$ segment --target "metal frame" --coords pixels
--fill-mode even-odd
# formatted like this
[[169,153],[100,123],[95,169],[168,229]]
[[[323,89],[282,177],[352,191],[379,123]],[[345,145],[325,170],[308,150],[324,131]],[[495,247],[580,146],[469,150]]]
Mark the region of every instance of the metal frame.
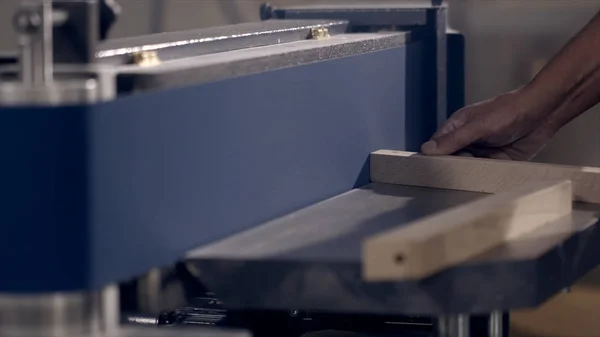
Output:
[[[133,95],[102,104],[47,107],[15,106],[1,109],[0,120],[6,131],[1,134],[5,142],[14,145],[4,154],[13,160],[4,169],[6,180],[3,191],[11,191],[3,218],[22,225],[9,227],[3,236],[7,241],[0,245],[1,255],[8,256],[4,277],[0,279],[0,291],[43,291],[96,288],[106,283],[128,278],[156,266],[175,262],[186,250],[222,237],[368,182],[368,174],[364,166],[370,152],[382,148],[402,149],[418,137],[406,116],[425,119],[407,102],[408,90],[418,96],[412,83],[418,79],[419,72],[407,74],[406,61],[417,46],[403,45],[404,33],[365,33],[363,42],[381,39],[394,44],[373,52],[373,44],[363,43],[364,49],[354,49],[356,54],[334,54],[325,62],[311,62],[219,81]],[[294,172],[294,177],[281,181],[266,173],[271,171]],[[333,39],[305,42],[306,46],[327,46]],[[45,251],[44,264],[39,265],[40,251]],[[253,196],[248,199],[239,194],[240,189]],[[56,264],[72,266],[63,271]],[[30,263],[37,265],[35,270],[25,267]],[[208,163],[218,159],[218,167]],[[246,163],[240,172],[240,161]],[[279,50],[285,56],[286,47]]]
[[[376,51],[405,43],[409,35],[398,33],[395,38],[386,40],[373,35],[364,39],[342,40],[327,42],[308,41],[312,30],[324,27],[333,37],[346,31],[347,22],[326,20],[295,20],[252,23],[231,26],[144,36],[114,40],[104,43],[96,54],[95,64],[55,64],[49,61],[47,84],[33,86],[18,80],[25,68],[31,74],[45,71],[28,67],[18,67],[11,55],[2,56],[0,63],[8,64],[0,69],[0,105],[8,106],[29,105],[56,105],[89,104],[106,101],[136,93],[182,87],[188,85],[196,85],[213,81],[291,66],[297,66],[324,59],[331,59],[358,54],[367,46]],[[134,62],[134,57],[141,52],[154,52],[159,64],[153,67],[145,67]],[[257,53],[252,57],[245,55],[245,50],[256,47],[269,48]],[[307,42],[293,52],[288,47],[303,41]],[[325,58],[320,51],[327,48],[334,48]],[[53,44],[51,39],[45,42],[47,47]],[[170,62],[163,67],[160,62]]]
[[448,59],[446,34],[447,8],[440,1],[435,0],[418,3],[370,5],[371,4],[346,5],[328,4],[278,8],[267,3],[262,5],[260,11],[261,19],[266,20],[276,19],[280,20],[317,19],[325,20],[329,19],[348,20],[351,30],[374,29],[386,28],[411,30],[413,41],[422,40],[425,46],[422,52],[425,72],[423,76],[423,86],[426,90],[423,95],[423,109],[427,112],[434,111],[437,116],[435,125],[426,125],[425,129],[435,129],[447,119],[448,112],[447,99],[447,82],[448,76],[447,63]]
[[[60,166],[58,175],[53,177],[55,182],[64,182],[65,177],[78,183],[71,194],[61,201],[73,201],[71,207],[80,207],[79,213],[69,215],[80,220],[83,213],[91,209],[92,215],[117,213],[124,210],[114,208],[112,213],[95,204],[83,204],[80,198],[70,199],[79,194],[86,195],[90,191],[103,191],[109,195],[128,196],[128,190],[121,190],[119,194],[110,189],[115,187],[102,184],[101,179],[89,181],[83,175],[101,172],[114,172],[117,182],[119,177],[128,182],[135,181],[134,177],[119,174],[127,171],[127,167],[136,172],[143,172],[149,176],[155,176],[156,172],[150,169],[161,165],[151,165],[143,170],[136,170],[133,164],[128,161],[132,153],[146,155],[146,159],[151,162],[158,158],[161,162],[164,157],[154,157],[155,152],[148,154],[141,147],[127,154],[127,146],[131,140],[131,132],[120,127],[136,124],[136,129],[145,141],[144,146],[155,149],[160,147],[152,145],[151,140],[143,137],[156,135],[151,132],[157,130],[156,124],[166,121],[156,114],[156,108],[160,108],[160,102],[168,101],[184,105],[182,109],[177,109],[170,103],[169,122],[178,123],[179,128],[165,137],[174,141],[172,145],[178,149],[178,153],[169,153],[169,158],[174,160],[181,167],[196,167],[197,163],[189,161],[189,154],[184,151],[191,141],[201,147],[214,130],[207,129],[202,132],[186,130],[186,123],[190,123],[185,110],[194,107],[199,92],[220,88],[221,92],[241,92],[227,89],[237,88],[234,82],[243,83],[242,75],[268,85],[270,76],[274,76],[275,80],[281,81],[281,76],[300,76],[296,70],[317,74],[312,77],[323,80],[332,77],[323,75],[328,71],[319,65],[319,61],[328,60],[335,60],[337,64],[328,67],[337,69],[337,74],[342,69],[350,71],[358,65],[367,66],[374,62],[393,66],[384,75],[378,67],[373,67],[374,73],[380,74],[380,78],[372,79],[370,83],[377,83],[382,88],[406,86],[413,86],[415,96],[403,91],[408,88],[399,88],[399,94],[420,98],[418,103],[409,104],[405,101],[399,102],[394,98],[384,97],[385,106],[369,107],[383,114],[377,121],[388,120],[390,111],[384,110],[396,103],[405,104],[407,118],[401,122],[406,122],[405,128],[412,132],[411,126],[419,125],[421,136],[434,129],[436,125],[445,119],[448,111],[447,96],[447,66],[448,59],[445,28],[446,8],[436,3],[415,8],[399,7],[379,7],[367,6],[360,7],[298,8],[278,9],[263,7],[263,18],[275,19],[258,24],[250,24],[233,27],[225,27],[208,30],[187,32],[137,38],[105,43],[95,57],[84,58],[85,63],[100,63],[100,67],[86,64],[79,68],[58,66],[53,68],[59,80],[53,90],[66,93],[62,76],[74,75],[77,80],[84,74],[83,83],[89,83],[88,75],[94,80],[99,80],[97,87],[109,87],[106,83],[112,83],[113,95],[104,95],[102,99],[80,98],[69,99],[61,98],[50,100],[42,97],[37,103],[51,103],[59,107],[55,108],[46,107],[33,109],[20,107],[4,110],[2,117],[5,125],[18,126],[17,130],[25,130],[25,123],[34,130],[41,122],[44,126],[42,131],[26,139],[12,133],[3,136],[23,146],[19,148],[25,154],[29,151],[37,151],[33,143],[40,142],[58,150],[60,144],[48,143],[48,139],[55,139],[53,132],[60,134],[61,139],[72,146],[68,152],[74,155],[68,159],[73,160],[66,171],[59,171],[65,168]],[[127,267],[120,266],[110,269],[103,261],[95,260],[98,264],[89,270],[78,270],[75,280],[80,282],[76,287],[95,288],[102,285],[108,280],[120,279],[135,272],[129,267],[143,268],[153,263],[172,261],[175,257],[172,251],[152,251],[153,258],[145,256],[143,261],[124,261],[123,265],[130,263]],[[418,135],[406,135],[405,139],[397,134],[397,130],[378,124],[382,130],[376,133],[380,138],[376,141],[365,141],[363,145],[353,148],[338,159],[346,167],[359,168],[364,158],[360,158],[360,153],[368,152],[380,148],[406,148],[407,138],[418,139]],[[282,213],[305,206],[334,194],[365,183],[365,172],[361,171],[354,175],[345,176],[343,181],[333,179],[328,186],[319,189],[315,187],[297,198],[277,207],[277,212]],[[361,134],[363,125],[354,125],[350,112],[355,111],[357,105],[349,97],[345,103],[338,99],[338,107],[319,107],[319,103],[324,104],[325,100],[309,103],[303,111],[309,111],[324,108],[319,116],[313,116],[312,120],[320,120],[323,124],[323,118],[327,116],[323,111],[331,111],[341,108],[345,114],[337,120],[348,124],[344,126],[329,124],[330,130],[344,130],[354,137]],[[130,57],[141,50],[154,51],[159,60],[168,61],[177,60],[176,62],[155,67],[143,68],[131,63]],[[121,235],[122,227],[116,227],[109,230],[103,227],[101,232],[97,232],[97,228],[91,225],[92,240],[99,240],[97,234],[104,238],[116,233],[115,237],[135,240],[139,237],[146,239],[144,229],[140,227],[133,231],[135,235]],[[378,97],[381,101],[381,96],[376,93],[378,87],[374,84],[372,88],[354,84],[350,87],[357,89],[344,93],[345,98],[358,93],[367,97]],[[333,37],[326,41],[306,41],[312,28],[328,28]],[[464,324],[440,324],[446,322],[459,322],[456,316],[445,321],[441,320],[439,326],[451,328],[460,336],[464,335]],[[335,34],[343,32],[368,32],[353,37],[349,43],[338,43]],[[96,105],[90,103],[113,100],[116,96],[115,82],[119,87],[119,92],[124,96],[131,93],[145,93],[139,97],[122,97],[106,105]],[[123,250],[101,252],[97,251],[84,253],[79,256],[85,256],[89,253],[93,258],[104,257],[110,258],[111,253],[117,254]],[[498,317],[494,313],[490,319],[490,336],[498,335]],[[209,94],[201,103],[206,107],[218,106],[223,103]],[[252,214],[243,224],[250,226],[246,222],[250,220],[259,222],[277,214]],[[234,305],[247,305],[254,299],[244,295],[230,301]],[[457,311],[456,315],[460,315],[467,311],[488,310],[491,306],[484,306],[474,309],[462,302],[457,304],[458,309],[462,304],[466,311]],[[298,53],[285,55],[284,49],[279,44],[287,41],[286,47],[294,47]],[[314,88],[342,93],[344,88],[339,88],[315,85]],[[259,57],[240,57],[242,48],[244,53],[250,51],[255,52],[260,49]],[[169,186],[179,186],[176,174],[169,174]],[[438,304],[437,313],[452,314],[453,310]],[[218,52],[225,54],[229,57],[219,63],[212,54]],[[76,232],[68,235],[81,235],[81,242],[87,242],[89,232]],[[409,312],[396,302],[390,312]],[[23,95],[20,103],[37,102],[31,96]],[[67,110],[60,105],[78,103],[88,106],[71,107]],[[20,88],[14,86],[3,86],[4,94]],[[169,216],[174,219],[187,216],[185,212],[178,212]],[[115,219],[98,219],[94,217],[94,221],[113,224]],[[252,125],[254,119],[242,119],[239,125]],[[541,298],[555,289],[545,289],[537,292]],[[44,162],[37,162],[26,167],[46,167]],[[79,175],[67,175],[72,168],[80,169]],[[228,234],[223,232],[218,235],[214,233],[209,235],[211,240]],[[310,115],[300,121],[309,127],[315,124],[308,122]],[[28,117],[41,115],[49,119],[42,121]],[[288,302],[300,305],[313,305],[306,302],[294,302],[293,297]],[[423,116],[415,116],[419,106],[425,111]],[[157,200],[147,199],[142,203],[147,207]],[[407,77],[404,79],[388,79],[394,74]],[[108,126],[114,131],[108,137],[104,128]],[[86,151],[92,149],[91,153],[99,157],[88,158]],[[388,29],[388,33],[376,33],[371,30]],[[317,21],[294,21],[290,18],[303,19],[314,19]],[[401,62],[407,62],[406,69],[408,73],[403,73]],[[195,195],[193,190],[186,189],[183,194]],[[95,194],[94,200],[104,200],[101,194]],[[71,255],[63,261],[77,262]],[[118,168],[110,166],[112,160],[119,163]],[[22,267],[8,264],[9,268],[13,266],[15,270],[21,271]],[[269,111],[281,109],[273,106],[264,108]],[[497,309],[503,306],[494,301],[493,309]],[[386,290],[397,285],[385,285],[382,289]],[[409,287],[405,289],[412,289],[418,295],[419,288]],[[420,85],[413,85],[418,78],[422,78]],[[64,221],[60,224],[69,227],[72,223]],[[237,231],[244,228],[238,226],[228,231]],[[347,275],[355,276],[355,272],[346,270]],[[205,259],[202,268],[210,268]],[[350,77],[343,86],[348,85],[354,77]],[[237,63],[234,71],[226,70]],[[47,262],[52,263],[52,256],[47,256]],[[442,277],[438,284],[449,281]],[[137,201],[136,197],[129,196],[128,200]],[[169,233],[162,233],[162,237],[171,237]],[[302,87],[303,92],[310,92],[309,88]],[[252,102],[260,101],[258,94],[254,93],[257,97]],[[222,293],[227,297],[232,294],[226,291]],[[548,263],[556,263],[551,256]],[[273,307],[272,302],[266,302],[268,307]],[[11,58],[5,58],[7,64],[11,62]],[[386,124],[393,124],[398,121],[392,118],[391,123]],[[148,184],[150,189],[155,188],[154,184]],[[307,188],[304,183],[298,190]],[[33,256],[19,255],[25,259]],[[70,287],[73,285],[65,283],[63,287]],[[311,136],[318,138],[320,134],[316,133]],[[192,137],[179,144],[185,137]],[[95,38],[83,42],[95,42]],[[334,167],[339,167],[334,163],[327,163]],[[59,133],[66,127],[68,132]],[[195,39],[199,35],[205,36],[201,39]],[[34,288],[41,285],[26,285]],[[9,73],[15,74],[14,70],[9,69]],[[112,208],[107,202],[104,207]],[[95,29],[85,31],[91,34]],[[87,47],[81,50],[95,50]],[[315,155],[306,158],[314,160]],[[331,308],[340,304],[332,303]],[[269,70],[279,70],[275,74]],[[248,182],[257,177],[249,177]],[[466,302],[472,294],[467,294]],[[462,325],[463,329],[453,329]],[[85,21],[88,25],[94,21]],[[105,65],[115,66],[109,69]],[[256,68],[247,68],[250,64]],[[18,106],[20,102],[11,102]],[[195,125],[201,125],[198,119]],[[259,158],[261,153],[254,153]],[[451,276],[456,281],[457,275]],[[113,151],[103,152],[109,148]],[[393,55],[395,62],[390,61]],[[359,119],[365,116],[358,114]],[[404,118],[397,115],[393,118]],[[323,163],[312,163],[319,166]],[[12,173],[26,171],[17,170]],[[185,61],[189,56],[195,56]],[[264,162],[269,162],[266,156]],[[373,309],[380,310],[381,306]],[[162,89],[176,89],[171,91]],[[369,118],[378,118],[370,115]],[[339,176],[339,171],[334,172]],[[212,173],[211,178],[216,178]],[[220,139],[218,135],[214,139]],[[17,178],[22,176],[15,174]],[[161,254],[165,256],[155,257]],[[217,274],[211,276],[217,278]],[[527,300],[533,300],[531,296]],[[364,79],[369,76],[363,75]],[[17,231],[22,229],[11,229]],[[585,264],[583,269],[589,265]]]
[[96,53],[98,63],[120,65],[131,63],[131,57],[136,53],[143,51],[147,52],[152,51],[156,52],[158,58],[162,61],[168,61],[182,59],[188,57],[198,57],[204,55],[264,46],[280,44],[310,39],[311,30],[317,28],[326,28],[332,36],[346,32],[347,26],[347,21],[341,20],[291,20],[285,21],[252,22],[220,27],[212,27],[194,30],[163,33],[111,40],[103,42]]

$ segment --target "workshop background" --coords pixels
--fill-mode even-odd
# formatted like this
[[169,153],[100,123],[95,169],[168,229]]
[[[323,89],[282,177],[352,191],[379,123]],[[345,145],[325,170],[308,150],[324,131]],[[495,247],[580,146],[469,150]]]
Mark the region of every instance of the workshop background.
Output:
[[[467,41],[466,63],[467,103],[476,102],[512,89],[527,82],[600,8],[600,0],[449,0],[450,26],[464,33]],[[112,31],[111,37],[119,37],[237,23],[257,20],[261,1],[255,0],[118,0],[125,11]],[[514,335],[520,337],[538,336],[551,337],[600,337],[600,277],[592,275],[569,293],[560,295],[538,311],[514,315]],[[541,152],[535,160],[560,164],[600,166],[600,105],[570,124]],[[0,0],[0,50],[13,49],[16,43],[12,30],[10,16],[20,0]],[[325,2],[312,0],[272,0],[273,6]],[[345,3],[363,2],[354,0]]]

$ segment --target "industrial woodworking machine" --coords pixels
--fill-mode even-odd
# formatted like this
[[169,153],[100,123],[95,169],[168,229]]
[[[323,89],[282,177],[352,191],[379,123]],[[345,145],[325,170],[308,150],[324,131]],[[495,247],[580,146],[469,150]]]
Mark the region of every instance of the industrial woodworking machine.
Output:
[[437,1],[402,2],[395,5],[343,4],[279,8],[263,4],[258,22],[118,39],[106,39],[110,26],[118,18],[119,6],[110,0],[24,2],[13,16],[21,50],[0,56],[0,138],[2,146],[2,233],[0,237],[0,336],[54,337],[59,336],[298,336],[304,334],[360,333],[375,336],[506,337],[509,310],[536,306],[575,281],[600,262],[600,245],[585,245],[600,239],[592,226],[558,243],[535,242],[454,267],[420,280],[372,281],[362,275],[361,243],[366,237],[425,215],[473,200],[475,193],[370,182],[370,153],[381,149],[416,151],[450,113],[463,106],[463,40],[461,34],[446,29],[446,7]]

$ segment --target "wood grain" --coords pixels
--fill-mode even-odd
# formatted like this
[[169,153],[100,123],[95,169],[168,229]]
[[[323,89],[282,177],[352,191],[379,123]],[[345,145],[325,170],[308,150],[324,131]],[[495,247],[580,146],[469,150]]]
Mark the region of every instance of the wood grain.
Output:
[[531,231],[570,215],[572,210],[572,186],[570,180],[534,182],[522,185],[513,190],[488,196],[415,221],[398,228],[383,232],[367,239],[363,246],[363,276],[369,281],[393,281],[424,278],[453,265],[464,262],[511,239],[517,238]]
[[596,337],[600,336],[600,287],[596,286],[577,285],[568,293],[560,293],[537,309],[515,311],[511,312],[511,336],[534,337]]
[[425,156],[410,152],[380,150],[371,154],[370,164],[371,180],[375,182],[469,191],[488,193],[495,193],[508,190],[532,181],[570,179],[573,185],[573,200],[592,203],[600,203],[600,168],[569,166],[524,162],[517,162],[467,157],[449,156]]

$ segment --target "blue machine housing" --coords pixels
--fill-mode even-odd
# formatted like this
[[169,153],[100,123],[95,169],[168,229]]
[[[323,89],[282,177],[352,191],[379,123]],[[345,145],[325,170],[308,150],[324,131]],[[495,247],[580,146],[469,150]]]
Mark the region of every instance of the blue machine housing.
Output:
[[423,39],[416,39],[404,46],[197,85],[121,97],[109,102],[83,106],[55,107],[0,107],[0,141],[2,145],[2,212],[3,232],[0,238],[0,255],[4,261],[0,279],[0,292],[20,292],[24,293],[94,289],[139,275],[150,268],[173,263],[188,250],[224,237],[365,184],[369,182],[368,153],[382,148],[415,151],[435,129],[438,112],[433,108],[424,108],[424,96],[436,90],[437,82],[424,82],[424,72],[433,65],[424,61]]

